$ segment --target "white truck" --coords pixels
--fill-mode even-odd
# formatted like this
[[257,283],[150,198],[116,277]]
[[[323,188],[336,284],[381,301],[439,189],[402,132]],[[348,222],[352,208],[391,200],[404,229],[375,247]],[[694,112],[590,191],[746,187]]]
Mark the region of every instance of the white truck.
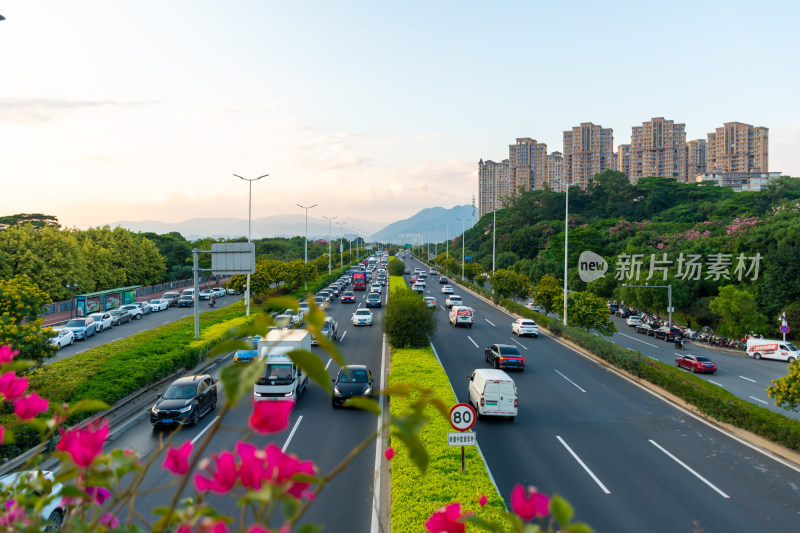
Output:
[[791,343],[778,340],[751,338],[747,339],[746,354],[757,359],[776,359],[790,362],[800,358],[800,351]]
[[266,367],[264,373],[254,386],[254,401],[292,400],[296,402],[298,398],[308,385],[308,375],[295,365],[287,354],[292,351],[297,350],[311,351],[311,337],[308,331],[303,329],[281,329],[269,331],[264,338],[259,339],[257,344],[258,356],[266,361]]

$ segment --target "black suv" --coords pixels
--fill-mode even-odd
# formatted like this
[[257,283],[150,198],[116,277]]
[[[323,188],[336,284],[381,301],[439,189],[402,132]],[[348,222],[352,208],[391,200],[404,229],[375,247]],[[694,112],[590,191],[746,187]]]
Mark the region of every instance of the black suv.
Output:
[[196,425],[201,417],[216,408],[217,400],[216,380],[205,374],[184,377],[173,382],[163,395],[159,393],[158,400],[150,410],[150,421],[153,426],[184,425]]

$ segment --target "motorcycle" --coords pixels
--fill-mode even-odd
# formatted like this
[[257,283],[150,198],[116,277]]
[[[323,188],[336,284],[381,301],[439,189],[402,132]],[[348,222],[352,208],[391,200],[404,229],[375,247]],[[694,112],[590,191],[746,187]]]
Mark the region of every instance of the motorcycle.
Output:
[[210,299],[209,302],[209,307],[214,308],[216,303],[214,299]]
[[675,342],[675,348],[683,350],[684,349],[685,341],[683,338],[676,338],[674,342]]

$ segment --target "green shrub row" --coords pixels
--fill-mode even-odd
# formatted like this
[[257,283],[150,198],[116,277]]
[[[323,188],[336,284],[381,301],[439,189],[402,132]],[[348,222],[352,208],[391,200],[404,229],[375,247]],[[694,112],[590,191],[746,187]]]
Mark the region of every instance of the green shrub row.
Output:
[[[452,430],[448,419],[431,406],[424,412],[430,421],[421,431],[420,438],[429,456],[430,462],[426,473],[422,474],[408,457],[406,448],[398,438],[391,438],[390,445],[395,449],[396,455],[390,464],[391,474],[391,530],[400,532],[423,531],[422,526],[433,512],[439,508],[455,501],[462,503],[462,510],[469,510],[482,519],[501,521],[498,511],[506,509],[504,503],[491,481],[476,447],[465,447],[465,472],[461,471],[461,449],[447,446],[447,433]],[[424,348],[392,349],[391,372],[388,377],[388,385],[416,384],[435,391],[435,396],[451,407],[457,403],[446,374],[435,358],[429,345]],[[410,405],[417,396],[413,394],[406,398],[392,396],[390,403],[390,413],[393,418],[411,413]],[[487,497],[487,503],[483,508],[477,503],[483,494]]]

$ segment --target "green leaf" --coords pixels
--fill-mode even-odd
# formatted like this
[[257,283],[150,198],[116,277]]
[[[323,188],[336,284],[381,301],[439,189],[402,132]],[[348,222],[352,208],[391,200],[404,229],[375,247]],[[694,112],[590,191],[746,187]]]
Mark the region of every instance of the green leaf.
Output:
[[91,399],[83,399],[73,405],[71,409],[73,413],[87,412],[98,411],[109,409],[109,405],[103,401]]
[[240,399],[250,392],[258,379],[262,376],[266,368],[266,361],[258,357],[254,362],[248,365],[232,365],[224,367],[221,372],[220,376],[228,403],[232,406],[236,405]]
[[323,526],[319,524],[306,524],[301,526],[297,533],[316,533],[324,530]]
[[269,298],[266,302],[267,306],[274,307],[283,310],[288,309],[292,309],[295,311],[297,311],[299,307],[299,303],[297,299],[289,296],[284,296],[280,297]]
[[566,526],[566,531],[569,533],[592,533],[594,530],[588,525],[584,523],[574,523]]
[[332,395],[331,378],[320,358],[315,354],[311,352],[303,350],[294,350],[286,354],[297,366],[305,372],[311,380],[319,384],[327,393],[330,397]]
[[400,417],[391,417],[391,423],[393,427],[392,435],[400,440],[408,449],[408,453],[409,457],[423,474],[426,472],[429,462],[429,458],[427,453],[419,438],[419,430],[426,424],[427,420],[424,416],[413,414]]
[[573,516],[574,512],[570,504],[565,499],[558,495],[553,495],[550,502],[550,511],[562,527],[570,523]]
[[484,530],[492,532],[500,532],[504,531],[503,525],[484,519],[478,517],[474,515],[465,515],[461,517],[461,521],[465,523],[469,523],[474,524]]
[[381,415],[381,408],[378,402],[370,398],[362,397],[351,397],[345,401],[344,406],[347,407],[355,407],[365,411],[371,412],[377,416]]

